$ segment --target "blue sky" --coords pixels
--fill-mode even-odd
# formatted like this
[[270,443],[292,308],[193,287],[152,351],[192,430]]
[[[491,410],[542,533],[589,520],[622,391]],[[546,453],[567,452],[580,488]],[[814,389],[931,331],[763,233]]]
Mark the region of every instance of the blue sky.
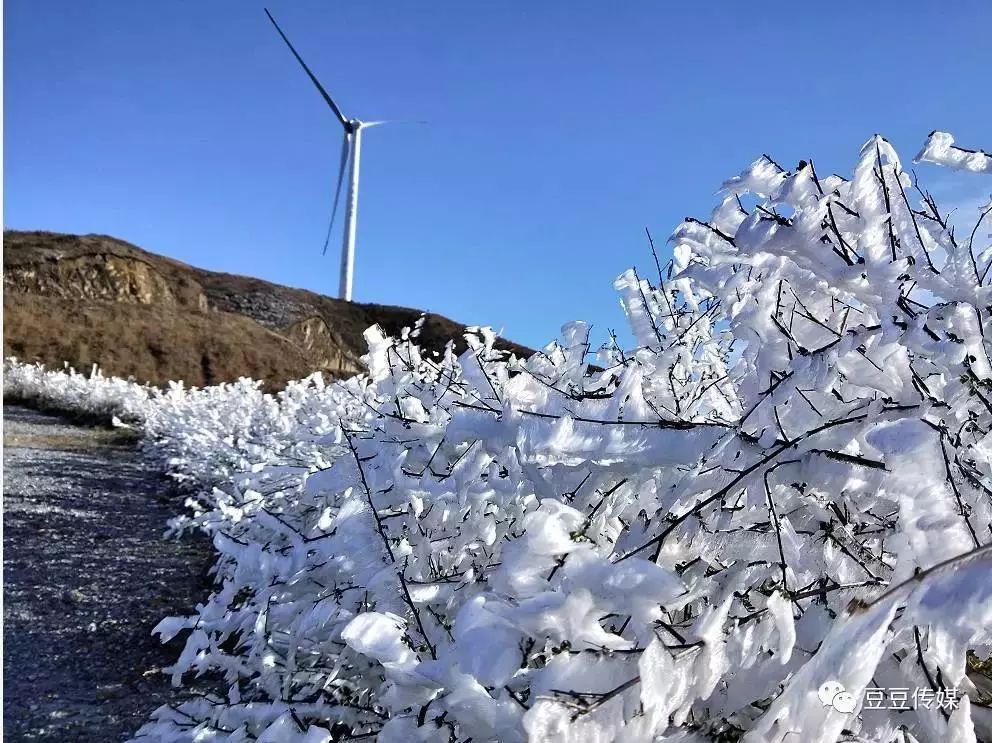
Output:
[[[889,138],[909,161],[932,128],[948,130],[965,146],[992,147],[991,44],[992,2],[963,0],[938,7],[924,2],[567,2],[334,2],[269,0],[272,13],[347,114],[366,119],[423,119],[429,124],[373,128],[364,138],[355,299],[425,308],[467,323],[490,324],[517,341],[538,346],[554,338],[563,321],[585,318],[604,333],[625,323],[610,283],[625,267],[653,265],[642,230],[648,225],[662,244],[683,216],[708,214],[718,185],[765,151],[787,166],[812,156],[820,171],[849,172],[861,144],[876,130]],[[8,0],[5,4],[4,224],[7,228],[106,233],[205,268],[247,274],[332,295],[337,291],[338,238],[326,258],[320,256],[340,142],[340,127],[268,24],[260,5],[242,0],[190,2]],[[973,204],[991,188],[982,177],[921,169],[946,202]]]

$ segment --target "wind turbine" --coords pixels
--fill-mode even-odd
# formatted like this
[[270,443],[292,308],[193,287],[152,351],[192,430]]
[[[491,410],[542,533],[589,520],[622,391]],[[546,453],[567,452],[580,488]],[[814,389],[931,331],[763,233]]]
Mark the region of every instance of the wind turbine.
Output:
[[285,43],[342,125],[344,132],[339,169],[331,218],[323,249],[326,254],[338,206],[346,169],[350,161],[348,198],[346,205],[339,289],[340,298],[350,302],[352,298],[356,231],[362,130],[387,122],[379,121],[364,122],[353,118],[347,118],[298,53],[269,11],[265,8],[265,13]]

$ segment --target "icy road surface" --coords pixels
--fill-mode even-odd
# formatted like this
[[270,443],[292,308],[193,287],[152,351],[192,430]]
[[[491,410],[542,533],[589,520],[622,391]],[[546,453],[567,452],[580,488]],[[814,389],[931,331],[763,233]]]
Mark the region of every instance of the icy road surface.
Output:
[[166,541],[162,537],[168,519],[183,507],[167,481],[142,464],[138,451],[115,431],[72,425],[59,418],[4,405],[3,617],[4,621],[4,739],[12,741],[119,741],[133,735],[154,708],[181,698],[160,670],[178,657],[180,639],[164,647],[149,632],[163,616],[188,613],[207,596],[209,545],[203,540]]

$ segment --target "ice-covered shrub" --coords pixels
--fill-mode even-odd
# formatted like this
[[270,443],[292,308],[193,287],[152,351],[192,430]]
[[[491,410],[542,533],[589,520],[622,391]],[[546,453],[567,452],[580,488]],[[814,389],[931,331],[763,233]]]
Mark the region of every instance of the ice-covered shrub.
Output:
[[[586,325],[566,325],[562,339],[526,361],[495,351],[489,331],[475,331],[468,352],[428,358],[417,346],[415,330],[397,339],[369,330],[368,373],[339,386],[299,385],[289,400],[238,403],[212,401],[210,390],[148,416],[149,438],[176,471],[204,485],[191,521],[211,533],[218,553],[216,591],[191,617],[165,619],[157,629],[164,638],[188,633],[173,675],[209,671],[223,675],[228,692],[158,709],[137,739],[171,741],[516,741],[973,741],[992,737],[987,680],[969,670],[968,653],[987,658],[992,640],[992,365],[990,358],[992,249],[978,213],[976,228],[958,235],[929,193],[917,189],[888,142],[876,136],[865,145],[851,179],[820,175],[810,161],[789,172],[765,156],[725,184],[724,199],[707,221],[688,219],[672,235],[673,260],[653,281],[630,270],[615,281],[638,347],[604,347],[591,359]],[[989,170],[988,155],[956,148],[949,136],[936,133],[920,157],[977,172]],[[899,711],[866,704],[866,691],[901,689],[957,704],[920,704]],[[231,426],[237,435],[196,437],[199,426]]]
[[25,364],[12,357],[4,360],[3,375],[4,398],[9,400],[67,412],[110,423],[114,418],[133,423],[142,421],[153,391],[149,387],[115,377],[105,377],[95,364],[88,377],[67,366],[62,370],[46,370],[42,364]]
[[326,386],[320,374],[287,384],[285,389],[275,394],[261,392],[264,383],[246,378],[203,388],[187,387],[181,382],[173,382],[163,389],[103,374],[95,364],[88,376],[67,367],[63,370],[46,370],[42,364],[26,364],[10,357],[4,361],[4,398],[105,423],[140,428],[143,438],[142,445],[149,459],[194,493],[201,494],[212,485],[226,482],[239,473],[263,466],[278,451],[281,463],[310,447],[323,429],[336,428],[338,414],[348,408],[348,383]]
[[[653,282],[629,270],[615,282],[639,346],[600,348],[597,372],[590,369],[586,326],[567,325],[562,339],[527,361],[505,357],[480,330],[465,355],[422,356],[414,334],[396,339],[369,331],[368,375],[352,381],[322,414],[327,419],[301,459],[263,458],[216,491],[214,511],[200,514],[220,553],[217,591],[195,616],[162,622],[162,636],[191,631],[174,675],[210,669],[224,673],[230,693],[159,710],[138,738],[169,740],[576,740],[975,740],[974,723],[988,736],[987,701],[965,670],[968,650],[987,656],[991,637],[992,376],[985,333],[991,326],[990,251],[980,230],[957,236],[929,193],[917,192],[889,143],[877,136],[866,144],[851,179],[818,175],[812,162],[788,172],[765,156],[725,185],[725,198],[708,221],[688,219],[673,235],[674,260]],[[960,705],[895,711],[861,705],[867,686],[963,694]],[[922,155],[980,172],[988,161],[937,133]],[[827,682],[842,685],[858,703],[852,713],[824,704],[817,691]]]

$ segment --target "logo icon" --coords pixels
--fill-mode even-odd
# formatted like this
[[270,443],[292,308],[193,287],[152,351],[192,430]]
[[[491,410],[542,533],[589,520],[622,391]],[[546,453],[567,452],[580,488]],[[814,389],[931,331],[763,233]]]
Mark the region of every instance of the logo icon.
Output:
[[856,709],[857,703],[855,699],[839,681],[832,680],[824,683],[818,690],[818,697],[823,705],[831,707],[844,714],[850,714]]

